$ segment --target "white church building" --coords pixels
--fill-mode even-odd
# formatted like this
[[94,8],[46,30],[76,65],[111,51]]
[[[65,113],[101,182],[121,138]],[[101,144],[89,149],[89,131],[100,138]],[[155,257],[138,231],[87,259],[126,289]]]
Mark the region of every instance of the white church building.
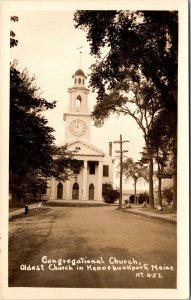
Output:
[[55,180],[54,178],[51,178],[48,184],[49,187],[46,193],[46,199],[53,201],[54,200],[88,200],[103,201],[102,194],[102,185],[105,183],[113,183],[113,170],[112,147],[112,143],[108,143],[109,154],[104,153],[103,151],[91,144],[91,121],[92,117],[89,109],[88,98],[89,90],[85,85],[85,81],[87,78],[82,70],[78,69],[72,77],[74,79],[74,83],[72,87],[68,89],[69,95],[69,103],[67,111],[64,113],[65,131],[65,139],[64,144],[68,143],[68,150],[77,150],[74,158],[80,161],[81,167],[73,173],[69,180],[64,182]]

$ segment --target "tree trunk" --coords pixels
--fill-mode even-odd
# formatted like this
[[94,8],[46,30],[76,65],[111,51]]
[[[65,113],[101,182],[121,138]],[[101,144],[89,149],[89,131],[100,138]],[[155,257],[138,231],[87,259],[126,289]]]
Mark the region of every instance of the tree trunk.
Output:
[[138,179],[134,178],[134,203],[137,204],[137,199],[136,190],[136,186],[137,180]]
[[[162,211],[162,194],[161,190],[162,188],[162,180],[159,176],[158,179],[158,201],[159,205],[161,208]],[[160,167],[160,165],[158,162],[158,174],[161,174],[163,171],[163,167]]]
[[150,153],[149,164],[149,206],[152,208],[154,208],[154,201],[153,186],[153,158],[151,154]]
[[162,205],[162,192],[161,194],[162,181],[160,177],[158,180],[158,197],[159,205],[161,208],[161,210],[163,206]]

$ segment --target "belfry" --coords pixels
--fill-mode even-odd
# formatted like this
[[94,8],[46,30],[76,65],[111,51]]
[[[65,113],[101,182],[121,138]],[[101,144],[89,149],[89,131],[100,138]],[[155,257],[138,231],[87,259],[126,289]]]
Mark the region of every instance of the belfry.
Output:
[[59,182],[52,178],[49,183],[50,187],[47,192],[48,200],[88,200],[103,201],[102,196],[102,185],[105,183],[113,183],[113,164],[111,154],[111,147],[110,150],[110,156],[90,143],[91,133],[91,114],[89,110],[88,98],[89,90],[85,85],[87,77],[81,69],[78,69],[72,77],[74,81],[72,87],[68,89],[69,95],[69,101],[67,110],[64,114],[65,130],[65,137],[64,144],[68,143],[68,150],[77,150],[75,158],[80,161],[81,167],[74,172],[70,179],[64,182]]

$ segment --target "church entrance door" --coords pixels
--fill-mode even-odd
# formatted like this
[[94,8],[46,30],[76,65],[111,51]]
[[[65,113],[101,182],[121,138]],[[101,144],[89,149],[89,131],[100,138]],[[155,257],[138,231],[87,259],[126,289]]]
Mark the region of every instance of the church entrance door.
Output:
[[57,199],[62,199],[63,197],[63,184],[60,182],[57,187]]
[[89,186],[89,200],[94,200],[94,185],[91,183]]
[[79,186],[77,182],[76,181],[73,185],[72,195],[72,199],[74,200],[78,200],[79,198]]

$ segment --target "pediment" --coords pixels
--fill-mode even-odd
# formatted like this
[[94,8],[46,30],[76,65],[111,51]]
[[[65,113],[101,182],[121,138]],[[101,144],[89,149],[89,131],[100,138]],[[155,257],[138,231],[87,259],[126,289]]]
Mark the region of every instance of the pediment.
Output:
[[71,141],[73,142],[68,143],[68,150],[72,151],[76,150],[77,151],[76,155],[79,156],[98,156],[102,157],[104,156],[104,152],[103,151],[99,149],[95,146],[89,143],[87,143],[83,141],[77,140]]

